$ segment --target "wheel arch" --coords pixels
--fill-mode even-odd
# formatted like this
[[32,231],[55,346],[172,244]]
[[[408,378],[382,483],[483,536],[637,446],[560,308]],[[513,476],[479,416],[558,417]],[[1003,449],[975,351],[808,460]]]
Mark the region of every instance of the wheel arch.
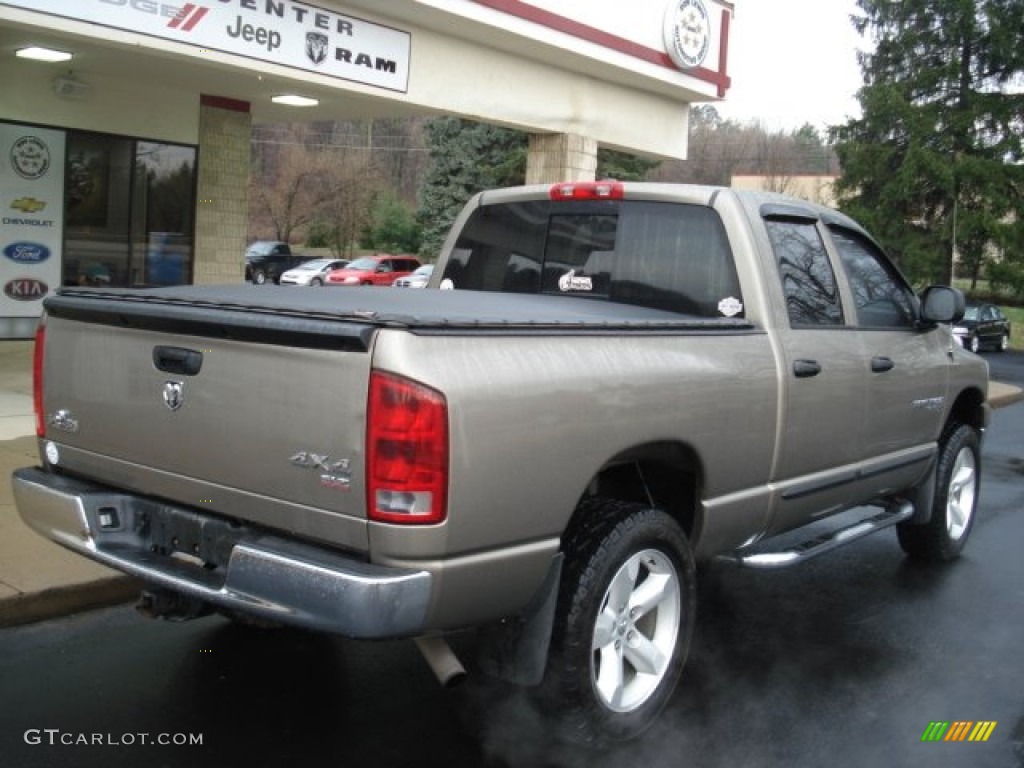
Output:
[[[592,496],[639,503],[660,509],[676,520],[692,545],[700,530],[700,496],[704,475],[703,462],[694,447],[680,441],[656,441],[628,447],[609,459],[594,475],[579,500]],[[580,522],[581,507],[579,503],[568,524],[563,540]]]
[[[989,410],[984,395],[979,389],[972,387],[964,390],[956,397],[938,436],[940,445],[950,430],[961,424],[966,424],[974,428],[981,434],[987,426]],[[907,521],[906,525],[921,525],[930,522],[935,492],[935,465],[934,463],[921,483],[907,495],[915,508],[915,514]]]
[[953,424],[967,424],[981,432],[987,427],[988,419],[988,410],[985,397],[981,390],[973,387],[964,390],[956,397],[950,410],[946,421],[943,425],[943,434]]

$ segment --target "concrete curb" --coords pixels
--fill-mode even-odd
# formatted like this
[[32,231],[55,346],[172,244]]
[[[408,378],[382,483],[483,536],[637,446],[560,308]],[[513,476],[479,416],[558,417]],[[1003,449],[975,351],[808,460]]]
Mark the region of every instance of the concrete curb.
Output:
[[89,582],[49,588],[33,593],[23,593],[0,600],[0,628],[23,625],[65,616],[85,611],[129,602],[137,598],[142,587],[141,583],[130,577],[121,574]]

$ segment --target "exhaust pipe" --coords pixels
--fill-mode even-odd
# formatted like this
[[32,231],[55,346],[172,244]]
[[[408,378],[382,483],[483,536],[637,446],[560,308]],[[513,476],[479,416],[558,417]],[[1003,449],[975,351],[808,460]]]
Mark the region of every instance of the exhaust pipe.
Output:
[[442,687],[451,689],[459,685],[466,678],[466,671],[445,639],[437,635],[432,636],[422,636],[414,638],[415,643]]

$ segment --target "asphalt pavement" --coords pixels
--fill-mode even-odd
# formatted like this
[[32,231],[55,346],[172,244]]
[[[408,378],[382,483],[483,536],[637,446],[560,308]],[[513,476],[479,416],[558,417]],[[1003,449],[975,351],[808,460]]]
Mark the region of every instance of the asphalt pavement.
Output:
[[[20,519],[14,506],[10,482],[0,483],[0,627],[20,625],[58,617],[134,599],[141,588],[137,581],[64,549],[30,530]],[[0,340],[0,476],[7,477],[16,469],[38,463],[33,411],[31,373],[32,361],[32,342]],[[994,407],[1001,407],[1024,398],[1024,392],[1018,387],[993,381],[990,385],[990,401]]]

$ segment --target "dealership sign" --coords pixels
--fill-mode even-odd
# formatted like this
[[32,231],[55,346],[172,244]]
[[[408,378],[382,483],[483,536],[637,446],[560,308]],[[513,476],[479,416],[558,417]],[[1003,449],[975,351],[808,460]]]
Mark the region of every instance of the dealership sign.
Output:
[[63,131],[13,123],[0,123],[0,288],[0,318],[38,317],[42,310],[42,300],[52,288],[60,284],[62,252],[65,136]]
[[203,0],[199,2],[159,2],[155,0],[0,0],[0,5],[7,5],[188,44],[206,50],[216,50],[396,91],[407,92],[409,78],[411,35],[407,32],[292,0]]

